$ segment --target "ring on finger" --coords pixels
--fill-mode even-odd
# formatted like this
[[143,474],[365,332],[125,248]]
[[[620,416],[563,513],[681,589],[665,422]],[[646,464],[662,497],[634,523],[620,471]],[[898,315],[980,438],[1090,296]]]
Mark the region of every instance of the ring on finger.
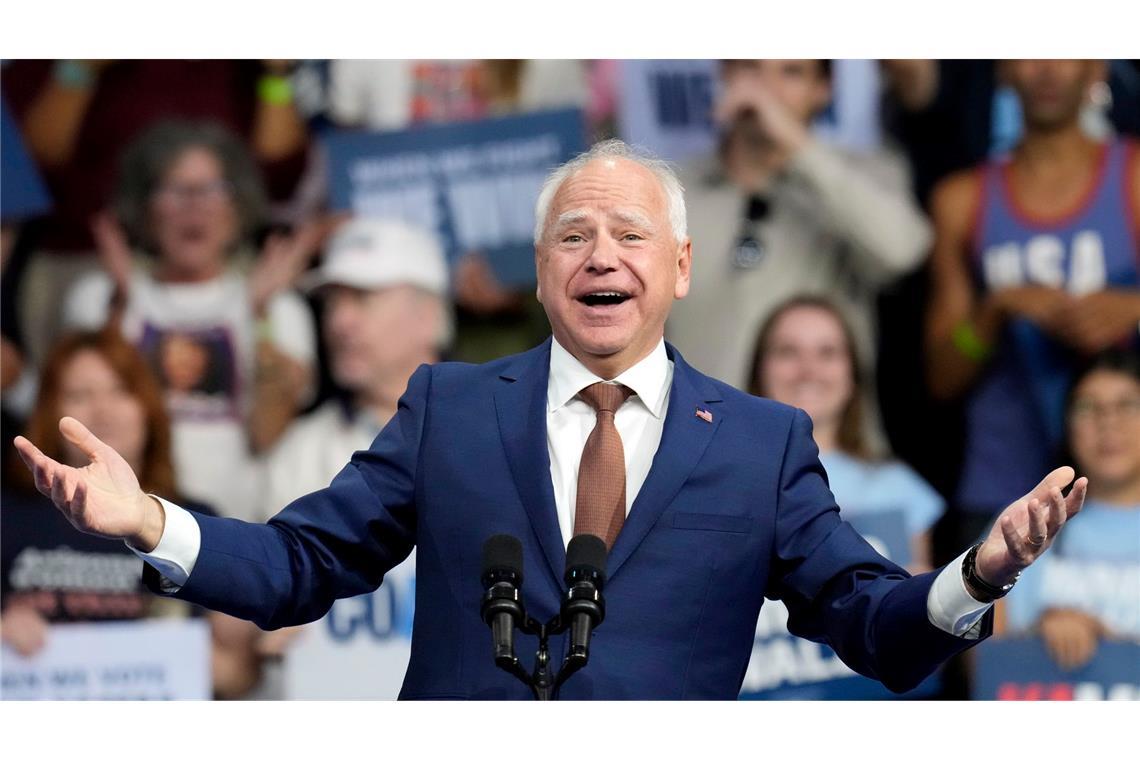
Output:
[[1027,536],[1027,542],[1031,545],[1035,547],[1041,547],[1045,542],[1047,536],[1036,536],[1038,537]]

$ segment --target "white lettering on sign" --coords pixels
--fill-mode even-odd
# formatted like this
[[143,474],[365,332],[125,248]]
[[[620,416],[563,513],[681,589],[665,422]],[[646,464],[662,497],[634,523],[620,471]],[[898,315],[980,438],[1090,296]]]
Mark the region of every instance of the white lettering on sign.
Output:
[[989,247],[983,252],[982,265],[985,282],[990,289],[997,289],[1032,285],[1065,288],[1075,295],[1082,295],[1103,289],[1107,283],[1107,270],[1102,236],[1095,230],[1083,230],[1073,237],[1068,264],[1068,272],[1065,271],[1065,244],[1061,238],[1052,234],[1035,235],[1024,243],[1008,242]]
[[1098,232],[1089,230],[1080,232],[1075,236],[1073,244],[1069,290],[1075,295],[1082,295],[1103,289],[1107,283],[1107,275],[1102,238]]
[[776,688],[785,685],[791,686],[853,676],[857,675],[832,652],[820,644],[804,639],[786,636],[776,637],[765,643],[755,644],[742,687],[743,691],[758,691]]

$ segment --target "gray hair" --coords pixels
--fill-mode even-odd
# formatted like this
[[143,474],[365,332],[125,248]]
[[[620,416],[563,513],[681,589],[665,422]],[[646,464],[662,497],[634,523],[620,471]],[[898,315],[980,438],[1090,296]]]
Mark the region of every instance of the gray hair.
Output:
[[653,173],[658,180],[666,196],[670,224],[675,240],[681,243],[687,236],[687,223],[683,188],[671,164],[654,156],[642,148],[632,147],[618,138],[595,143],[589,150],[554,169],[545,180],[536,203],[535,216],[534,242],[536,246],[540,244],[545,234],[546,221],[553,197],[565,180],[594,160],[604,158],[620,158],[639,164]]
[[128,147],[123,156],[113,204],[116,214],[131,238],[147,252],[158,255],[150,228],[149,211],[151,197],[169,170],[186,151],[193,148],[202,148],[213,154],[221,165],[239,221],[238,239],[233,241],[235,247],[249,241],[262,225],[266,215],[268,204],[259,168],[249,150],[241,139],[216,122],[169,119],[160,122],[147,130]]

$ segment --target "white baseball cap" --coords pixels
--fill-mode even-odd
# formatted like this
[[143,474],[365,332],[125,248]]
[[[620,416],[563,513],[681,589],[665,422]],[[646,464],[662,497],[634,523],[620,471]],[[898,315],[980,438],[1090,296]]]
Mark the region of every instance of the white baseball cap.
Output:
[[300,287],[307,293],[328,284],[338,284],[361,289],[373,289],[393,285],[410,284],[444,297],[448,289],[448,272],[441,241],[436,234],[398,219],[357,217],[342,225],[333,235],[326,247],[323,260],[319,267],[301,278]]

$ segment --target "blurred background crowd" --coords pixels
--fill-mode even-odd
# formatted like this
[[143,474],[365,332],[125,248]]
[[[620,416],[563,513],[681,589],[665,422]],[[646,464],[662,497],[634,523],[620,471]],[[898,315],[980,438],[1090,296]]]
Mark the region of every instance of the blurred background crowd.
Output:
[[[53,457],[80,466],[86,459],[57,432],[60,415],[76,416],[132,463],[145,489],[220,515],[264,522],[299,495],[321,487],[391,418],[410,374],[424,361],[484,361],[535,346],[550,334],[532,285],[506,281],[482,249],[456,250],[417,214],[377,213],[334,205],[327,138],[353,133],[403,133],[570,108],[578,113],[582,144],[617,137],[676,163],[684,187],[694,254],[692,290],[673,310],[665,335],[696,368],[742,389],[805,409],[843,516],[895,519],[903,542],[891,554],[914,573],[941,566],[986,533],[995,514],[1061,462],[1090,477],[1089,503],[1056,547],[999,606],[999,636],[1034,640],[1061,673],[1080,673],[1107,643],[1140,644],[1140,156],[1140,61],[1042,60],[330,60],[13,60],[3,62],[2,327],[3,338],[2,631],[7,656],[35,657],[57,623],[199,617],[210,626],[212,690],[217,698],[293,698],[285,665],[313,634],[298,629],[264,632],[245,622],[149,595],[140,587],[141,561],[123,546],[79,535],[36,490],[10,444],[21,433]],[[361,650],[407,634],[414,591],[414,556],[384,583],[403,590],[325,625],[333,641],[345,642],[360,621],[375,635],[349,651],[342,681],[319,696],[360,696],[352,681],[377,679]],[[781,621],[762,617],[745,690],[796,683],[804,668],[774,674],[761,660],[780,652],[761,646]],[[969,656],[950,664],[923,697],[969,698],[977,664]],[[397,686],[403,671],[398,652],[386,678]]]

